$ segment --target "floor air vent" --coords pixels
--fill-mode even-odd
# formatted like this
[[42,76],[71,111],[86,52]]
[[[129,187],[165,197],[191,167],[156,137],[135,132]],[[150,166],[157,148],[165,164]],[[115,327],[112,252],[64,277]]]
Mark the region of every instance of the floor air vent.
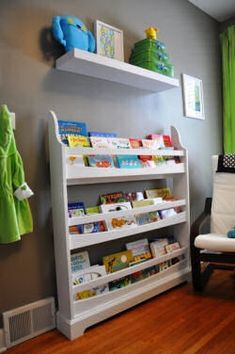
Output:
[[32,338],[38,335],[51,329],[55,328],[55,311],[54,298],[50,298],[42,300],[3,313],[4,330],[6,346],[9,347],[13,346],[28,339]]

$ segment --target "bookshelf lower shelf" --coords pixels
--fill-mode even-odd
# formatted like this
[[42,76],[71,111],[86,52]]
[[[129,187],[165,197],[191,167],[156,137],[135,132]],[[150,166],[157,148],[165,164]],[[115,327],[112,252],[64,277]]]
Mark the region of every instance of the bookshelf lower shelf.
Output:
[[99,233],[76,235],[69,235],[70,241],[70,250],[82,248],[88,246],[97,244],[122,238],[129,236],[134,235],[153,230],[158,229],[169,226],[175,225],[186,221],[186,212],[181,212],[176,215],[168,218],[147,224],[139,226],[135,226],[128,228],[124,228],[121,230],[117,230],[107,231]]
[[82,303],[77,302],[73,304],[73,310],[74,316],[70,320],[64,317],[62,313],[58,312],[57,315],[57,328],[71,340],[76,338],[84,333],[85,329],[92,325],[101,321],[138,304],[167,290],[176,286],[188,280],[190,272],[190,268],[187,265],[187,261],[182,261],[169,268],[168,269],[130,286],[106,295],[105,300],[104,301],[103,295],[100,299],[94,298],[87,299],[88,306],[86,311],[85,309],[83,300]]

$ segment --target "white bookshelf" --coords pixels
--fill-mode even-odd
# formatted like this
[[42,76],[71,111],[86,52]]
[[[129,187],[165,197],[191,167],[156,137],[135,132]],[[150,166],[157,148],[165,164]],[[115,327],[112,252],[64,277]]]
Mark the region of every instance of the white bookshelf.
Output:
[[[113,168],[98,168],[70,165],[67,157],[71,155],[108,154],[114,155],[121,154],[126,154],[127,150],[117,149],[110,150],[87,148],[69,148],[60,142],[58,131],[58,125],[55,113],[51,112],[49,123],[50,162],[51,178],[51,191],[53,218],[58,298],[57,328],[71,340],[83,334],[86,328],[92,325],[177,285],[187,280],[190,272],[188,247],[189,241],[189,200],[187,152],[182,144],[177,130],[171,126],[171,136],[175,150],[150,151],[146,149],[127,149],[129,154],[176,156],[180,156],[181,162],[177,164],[166,165],[156,168],[123,169]],[[88,223],[102,220],[107,221],[112,215],[107,213],[70,218],[68,216],[68,190],[71,185],[83,185],[118,182],[123,181],[150,180],[159,179],[170,180],[173,185],[173,193],[179,198],[176,200],[132,209],[124,212],[126,214],[135,215],[148,212],[180,207],[182,211],[168,218],[154,222],[148,224],[84,235],[69,234],[69,226]],[[70,260],[72,250],[87,249],[89,254],[89,248],[99,244],[105,249],[106,243],[127,237],[129,242],[137,235],[144,233],[143,239],[149,231],[162,229],[170,226],[174,229],[174,235],[181,245],[181,249],[157,259],[153,258],[147,261],[111,274],[108,274],[88,283],[73,287]],[[123,288],[85,299],[74,301],[74,295],[79,291],[87,290],[145,269],[178,256],[184,256],[184,259],[165,270]],[[123,211],[112,212],[113,217],[123,216]]]
[[78,49],[74,49],[65,54],[56,61],[56,68],[59,70],[70,72],[113,82],[154,92],[159,92],[180,86],[178,80],[143,68],[110,58]]

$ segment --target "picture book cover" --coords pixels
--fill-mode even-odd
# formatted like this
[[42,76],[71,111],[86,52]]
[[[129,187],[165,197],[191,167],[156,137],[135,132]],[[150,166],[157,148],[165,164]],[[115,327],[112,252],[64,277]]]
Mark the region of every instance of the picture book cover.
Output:
[[131,250],[133,255],[134,261],[135,262],[140,262],[152,258],[152,256],[150,250],[149,243],[147,238],[143,239],[141,239],[137,241],[127,243],[126,246],[127,250]]
[[129,264],[132,260],[133,262],[133,256],[132,251],[128,250],[126,251],[120,252],[106,256],[103,257],[103,263],[107,272],[108,273],[112,273],[116,271],[118,271],[127,267],[129,267]]
[[92,207],[88,207],[85,209],[86,215],[93,215],[98,214],[100,213],[100,209],[99,206],[94,206]]
[[168,239],[166,238],[162,238],[164,239],[159,239],[154,241],[150,243],[150,248],[152,255],[154,258],[158,258],[166,254],[166,248],[165,248],[169,243]]
[[108,139],[105,137],[91,136],[93,137],[90,137],[91,144],[93,148],[109,148],[109,146]]
[[86,234],[93,233],[102,232],[106,231],[106,229],[104,221],[96,221],[98,222],[88,223],[84,224],[76,225],[69,226],[69,232],[71,235],[82,234]]
[[[106,275],[107,273],[105,267],[106,266],[95,265],[74,274],[72,279],[73,285],[74,286],[86,283]],[[109,287],[107,283],[106,283],[96,287],[95,287],[91,289],[78,292],[74,295],[74,301],[79,300],[105,293],[109,291]]]
[[106,213],[113,212],[117,211],[130,210],[132,209],[131,204],[130,202],[124,202],[120,203],[106,204],[101,204],[100,207],[102,213]]
[[129,140],[130,139],[124,138],[106,138],[108,139],[109,147],[112,148],[116,149],[120,148],[123,149],[127,149],[131,148],[131,146]]
[[170,198],[172,198],[172,194],[170,188],[166,187],[164,188],[158,188],[145,190],[145,193],[146,197],[150,199],[160,197],[164,200],[166,200]]
[[175,243],[171,243],[165,246],[166,252],[169,253],[173,252],[181,248],[179,242],[173,242]]
[[83,122],[73,121],[58,120],[59,133],[61,138],[62,142],[68,145],[68,136],[71,135],[77,135],[87,136],[87,130],[86,123]]
[[77,135],[67,135],[67,138],[69,147],[90,147],[90,142],[88,138],[89,137]]
[[70,218],[73,217],[77,217],[86,215],[85,214],[85,207],[83,202],[70,202],[72,203],[68,203],[68,214]]
[[134,138],[129,138],[129,140],[131,148],[141,148],[142,146],[142,139]]
[[132,202],[132,207],[135,208],[143,207],[147,206],[154,205],[154,201],[151,199],[145,199],[141,200],[136,200]]
[[101,204],[110,204],[124,202],[126,201],[125,197],[123,192],[115,192],[111,193],[103,194],[100,196],[100,200]]
[[101,265],[93,265],[77,272],[73,273],[72,278],[72,282],[74,286],[88,282],[94,280],[107,274],[106,270],[104,265],[100,266]]
[[75,253],[71,255],[71,272],[74,273],[75,273],[84,269],[90,267],[90,263],[89,256],[87,251],[85,251],[81,252]]
[[136,168],[140,168],[142,167],[141,162],[138,158],[137,156],[133,155],[116,155],[116,159],[118,167],[121,168],[125,168],[129,169]]
[[128,215],[124,216],[111,218],[107,220],[108,229],[111,230],[115,230],[125,228],[135,227],[137,226],[135,217],[132,215]]
[[156,222],[161,219],[160,218],[159,213],[157,211],[151,212],[139,214],[136,215],[136,220],[138,225],[144,225],[149,223]]
[[90,155],[88,156],[87,157],[89,166],[92,167],[107,168],[114,167],[114,164],[112,156],[108,155]]
[[117,133],[111,132],[102,132],[90,131],[92,132],[88,132],[88,135],[91,137],[101,137],[110,138],[117,137]]

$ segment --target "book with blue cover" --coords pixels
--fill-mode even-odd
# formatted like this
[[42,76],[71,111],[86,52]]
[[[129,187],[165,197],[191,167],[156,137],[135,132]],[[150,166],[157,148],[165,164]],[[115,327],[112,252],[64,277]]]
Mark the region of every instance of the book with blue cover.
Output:
[[86,123],[82,122],[74,121],[70,121],[58,120],[59,133],[61,138],[61,140],[64,144],[68,145],[68,136],[87,136],[87,130]]

